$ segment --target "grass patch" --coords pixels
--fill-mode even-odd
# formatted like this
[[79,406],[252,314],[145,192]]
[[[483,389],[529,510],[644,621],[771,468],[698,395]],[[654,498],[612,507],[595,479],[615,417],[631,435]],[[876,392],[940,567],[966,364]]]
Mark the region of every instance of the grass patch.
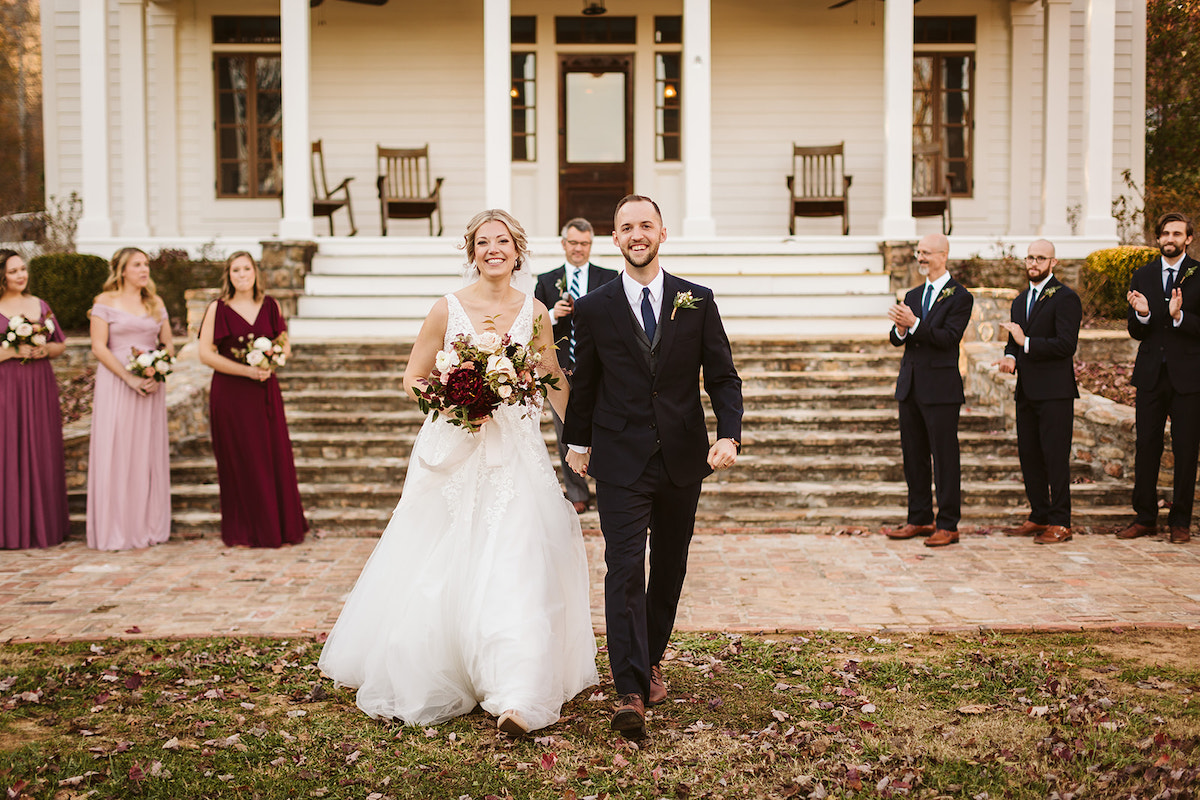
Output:
[[635,798],[1011,797],[1194,797],[1200,789],[1200,720],[1195,701],[1200,685],[1200,633],[1142,632],[1014,636],[736,636],[720,634],[678,636],[664,668],[672,699],[652,712],[648,740],[629,743],[608,730],[611,684],[567,703],[559,724],[520,741],[499,733],[482,711],[426,730],[371,720],[356,709],[351,691],[337,689],[315,669],[321,644],[302,640],[200,639],[181,641],[121,641],[0,647],[0,783],[12,798],[396,798]]

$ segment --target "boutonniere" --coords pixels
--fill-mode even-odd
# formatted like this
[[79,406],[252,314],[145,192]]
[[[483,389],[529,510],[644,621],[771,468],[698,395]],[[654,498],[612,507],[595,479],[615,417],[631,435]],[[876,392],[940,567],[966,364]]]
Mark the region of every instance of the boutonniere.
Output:
[[560,297],[566,295],[567,283],[566,277],[565,273],[556,281],[554,285],[558,292]]
[[1057,292],[1060,287],[1059,285],[1055,285],[1046,289],[1042,294],[1037,300],[1036,302],[1040,302],[1045,299],[1052,296]]
[[696,309],[698,301],[703,298],[696,298],[689,292],[678,292],[675,296],[672,304],[673,306],[670,320],[674,319],[676,311],[681,308],[686,309]]
[[937,299],[935,303],[947,298],[953,295],[956,291],[956,287],[948,286],[942,290]]
[[1194,265],[1189,268],[1187,272],[1183,274],[1180,278],[1176,283],[1176,286],[1179,286],[1196,272],[1197,267],[1198,266]]

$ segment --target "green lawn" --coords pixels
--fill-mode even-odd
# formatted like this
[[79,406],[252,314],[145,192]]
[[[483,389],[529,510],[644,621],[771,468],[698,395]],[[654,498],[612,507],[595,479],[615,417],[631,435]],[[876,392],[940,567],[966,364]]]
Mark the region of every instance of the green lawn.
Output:
[[480,712],[436,728],[412,728],[371,720],[357,711],[350,691],[335,690],[315,667],[321,644],[302,640],[212,639],[3,646],[0,650],[0,783],[12,798],[463,798],[547,798],[934,797],[994,798],[1197,797],[1200,782],[1200,633],[1141,631],[1121,633],[985,636],[679,636],[665,670],[672,700],[651,712],[649,739],[631,744],[610,732],[611,684],[571,701],[558,725],[520,741],[496,732],[493,719]]

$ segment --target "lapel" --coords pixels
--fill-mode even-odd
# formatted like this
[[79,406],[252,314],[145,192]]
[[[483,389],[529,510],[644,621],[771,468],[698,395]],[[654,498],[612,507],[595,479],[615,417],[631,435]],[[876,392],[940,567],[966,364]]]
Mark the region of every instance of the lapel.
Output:
[[1050,290],[1054,287],[1060,285],[1058,279],[1052,276],[1036,299],[1031,310],[1030,308],[1027,318],[1027,323],[1032,321],[1033,317],[1038,314],[1045,305],[1050,302],[1046,297],[1046,292]]
[[623,288],[623,280],[619,278],[604,284],[601,290],[607,293],[604,302],[614,327],[636,362],[643,365],[647,375],[651,372],[649,364],[638,341],[638,337],[645,341],[645,334],[634,319]]
[[[931,298],[931,304],[928,317],[932,322],[933,317],[941,312],[947,299],[942,297],[943,293],[953,288],[957,291],[958,284],[952,276],[948,282],[944,285],[940,291],[935,291]],[[921,287],[922,299],[923,300],[924,287]]]
[[664,363],[669,356],[669,352],[674,340],[677,327],[677,321],[672,319],[673,301],[677,293],[682,291],[682,281],[674,276],[664,271],[663,292],[659,322],[657,331],[660,340],[658,354],[659,361]]

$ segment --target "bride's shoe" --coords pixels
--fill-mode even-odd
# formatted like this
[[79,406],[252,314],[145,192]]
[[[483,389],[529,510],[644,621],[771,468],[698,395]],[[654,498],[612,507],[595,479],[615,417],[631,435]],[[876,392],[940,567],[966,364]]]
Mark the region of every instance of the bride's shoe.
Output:
[[501,714],[497,722],[497,726],[499,730],[512,736],[522,736],[528,734],[530,729],[528,725],[516,710],[508,710]]

